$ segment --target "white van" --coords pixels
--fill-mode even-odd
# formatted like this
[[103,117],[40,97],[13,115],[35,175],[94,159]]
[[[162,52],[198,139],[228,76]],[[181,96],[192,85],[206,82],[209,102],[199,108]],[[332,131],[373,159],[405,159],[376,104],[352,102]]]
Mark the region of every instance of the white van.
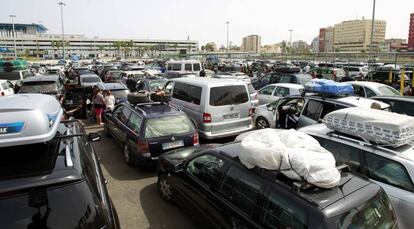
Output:
[[245,82],[241,81],[217,79],[211,78],[198,77],[196,78],[178,78],[168,81],[165,86],[165,91],[172,94],[172,103],[180,109],[184,111],[196,125],[198,128],[200,137],[207,139],[213,139],[237,135],[241,133],[252,129],[252,107],[248,88]]
[[166,66],[167,72],[176,72],[180,74],[195,73],[198,77],[201,70],[202,70],[202,66],[200,61],[194,60],[181,60],[177,61],[170,61],[166,62]]

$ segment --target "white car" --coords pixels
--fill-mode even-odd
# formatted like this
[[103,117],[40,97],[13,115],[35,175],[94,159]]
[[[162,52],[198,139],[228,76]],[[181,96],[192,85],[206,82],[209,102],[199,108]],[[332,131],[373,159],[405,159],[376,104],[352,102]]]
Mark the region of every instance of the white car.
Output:
[[266,104],[270,103],[279,99],[283,97],[294,95],[301,95],[304,89],[303,85],[298,84],[284,83],[278,83],[276,84],[271,84],[264,87],[257,91],[259,103],[259,105]]
[[393,88],[393,87],[383,84],[375,82],[359,81],[352,81],[348,82],[345,82],[350,84],[353,86],[355,95],[362,97],[366,97],[367,98],[375,96],[400,96],[400,92]]
[[14,94],[14,88],[13,84],[9,81],[7,80],[0,80],[0,96],[14,95],[12,94]]
[[357,80],[363,80],[369,72],[368,67],[350,66],[344,66],[343,69],[345,70],[346,76],[352,79]]

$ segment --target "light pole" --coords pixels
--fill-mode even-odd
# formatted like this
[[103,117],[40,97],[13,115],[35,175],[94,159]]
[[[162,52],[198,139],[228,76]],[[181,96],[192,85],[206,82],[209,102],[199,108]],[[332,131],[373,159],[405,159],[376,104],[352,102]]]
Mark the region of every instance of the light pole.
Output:
[[289,43],[291,56],[291,62],[292,60],[293,53],[292,42],[292,34],[293,30],[291,29],[289,30],[290,34],[290,39]]
[[9,15],[10,18],[11,16],[12,24],[13,35],[14,45],[14,53],[16,58],[17,58],[17,54],[16,39],[15,31],[14,18],[17,16],[15,15]]
[[226,23],[227,27],[227,54],[229,51],[229,23],[231,22],[227,21]]
[[[369,51],[370,59],[372,59],[372,54],[373,38],[374,34],[375,18],[375,14],[376,0],[373,0],[373,7],[372,20],[371,29],[370,46]],[[373,60],[368,61],[370,62]]]
[[59,2],[58,5],[60,5],[61,13],[61,19],[62,35],[62,46],[63,56],[63,60],[65,60],[65,49],[64,34],[64,30],[63,15],[63,6],[66,6],[66,4],[62,2]]

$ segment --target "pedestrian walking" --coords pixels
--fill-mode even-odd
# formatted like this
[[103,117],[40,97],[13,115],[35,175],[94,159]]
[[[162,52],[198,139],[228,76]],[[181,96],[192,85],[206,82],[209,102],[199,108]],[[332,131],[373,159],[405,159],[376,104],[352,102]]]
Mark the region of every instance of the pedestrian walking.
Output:
[[112,112],[114,110],[115,102],[115,98],[112,94],[110,90],[104,90],[104,98],[105,112],[109,112],[108,111]]
[[97,88],[99,89],[96,89],[96,93],[93,99],[93,103],[95,112],[96,121],[98,125],[103,125],[102,118],[102,114],[104,107],[104,97],[103,97],[101,89]]

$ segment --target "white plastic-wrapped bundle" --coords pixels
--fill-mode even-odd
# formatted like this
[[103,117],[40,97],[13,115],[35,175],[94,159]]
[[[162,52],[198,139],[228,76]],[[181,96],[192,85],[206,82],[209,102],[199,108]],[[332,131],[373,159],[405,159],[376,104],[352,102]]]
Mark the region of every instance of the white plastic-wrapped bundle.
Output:
[[240,161],[249,169],[256,167],[256,166],[262,168],[270,170],[279,170],[281,161],[282,155],[286,150],[286,147],[280,142],[279,137],[277,133],[271,129],[266,129],[256,132],[254,132],[245,137],[241,143],[242,147],[247,150],[240,152],[239,157]]
[[408,143],[413,142],[414,136],[414,117],[375,109],[356,107],[337,110],[326,115],[323,122],[331,129],[339,132],[361,137],[367,140],[394,147],[398,147]]
[[248,168],[258,167],[273,170],[280,170],[283,174],[292,179],[299,180],[304,179],[310,183],[323,188],[330,188],[335,186],[339,183],[340,175],[335,166],[335,160],[332,154],[319,145],[315,139],[304,133],[293,130],[276,131],[270,129],[268,130],[263,130],[251,133],[242,140],[242,147],[247,150],[241,152],[239,156],[240,161]]

